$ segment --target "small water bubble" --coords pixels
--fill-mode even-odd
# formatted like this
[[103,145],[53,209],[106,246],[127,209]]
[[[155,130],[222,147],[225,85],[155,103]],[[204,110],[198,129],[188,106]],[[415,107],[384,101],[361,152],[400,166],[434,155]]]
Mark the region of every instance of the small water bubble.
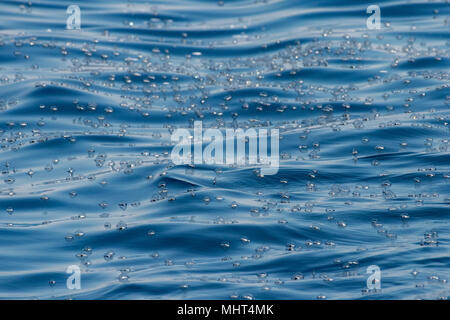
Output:
[[125,202],[120,202],[118,205],[120,208],[121,209],[124,211],[127,209],[128,204]]
[[103,209],[105,209],[108,205],[108,203],[104,201],[100,203],[99,202],[99,206]]
[[171,266],[175,264],[174,263],[172,260],[169,259],[165,261],[165,265],[167,266]]
[[223,248],[227,248],[226,249],[230,248],[230,243],[226,241],[224,242],[223,242],[219,245]]
[[125,282],[129,280],[129,276],[125,273],[121,273],[118,277],[118,280],[121,282]]
[[300,273],[296,273],[292,278],[292,280],[302,280],[304,279],[304,275]]
[[243,244],[249,244],[251,242],[250,239],[247,238],[247,237],[243,237],[240,239]]
[[347,226],[347,224],[345,222],[341,221],[340,221],[336,223],[338,224],[337,225],[342,228],[348,227]]
[[83,237],[85,234],[83,231],[75,231],[74,233],[74,237],[75,236],[79,238]]

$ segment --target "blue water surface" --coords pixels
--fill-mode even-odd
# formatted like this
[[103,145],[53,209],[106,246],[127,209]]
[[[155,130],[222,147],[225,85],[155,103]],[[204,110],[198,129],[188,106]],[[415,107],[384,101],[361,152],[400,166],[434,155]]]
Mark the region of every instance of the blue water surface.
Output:
[[[450,72],[450,8],[448,0],[416,1],[286,0],[157,0],[153,1],[87,0],[41,0],[31,1],[1,0],[0,13],[0,299],[445,299],[449,296],[450,260],[450,159],[449,150]],[[257,166],[199,165],[173,166],[170,160],[172,131],[177,128],[191,128],[194,121],[202,121],[205,128],[275,128],[280,130],[280,169],[276,175],[259,176]],[[66,30],[67,6],[80,6],[81,30]],[[68,290],[66,269],[73,264],[81,268],[81,290]],[[381,29],[368,29],[366,8],[374,3],[381,8]],[[366,269],[373,264],[381,269],[381,290],[368,290]]]

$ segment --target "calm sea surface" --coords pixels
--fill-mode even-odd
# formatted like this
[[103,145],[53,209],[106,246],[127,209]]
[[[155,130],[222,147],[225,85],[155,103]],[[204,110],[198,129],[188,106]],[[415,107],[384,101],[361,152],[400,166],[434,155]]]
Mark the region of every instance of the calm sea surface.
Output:
[[[0,1],[0,299],[447,299],[450,287],[450,156],[449,152],[450,76],[450,4],[445,1],[264,0],[67,1]],[[204,128],[280,129],[280,166],[278,174],[260,177],[256,166],[171,165],[171,132],[177,128],[192,128],[193,122],[202,120]],[[381,8],[381,29],[368,30],[366,8],[373,3]],[[367,267],[374,265],[381,269],[381,289],[376,292],[367,289]],[[81,30],[66,30],[67,8],[71,5],[79,5]],[[81,290],[67,289],[68,267],[74,265],[81,269]]]

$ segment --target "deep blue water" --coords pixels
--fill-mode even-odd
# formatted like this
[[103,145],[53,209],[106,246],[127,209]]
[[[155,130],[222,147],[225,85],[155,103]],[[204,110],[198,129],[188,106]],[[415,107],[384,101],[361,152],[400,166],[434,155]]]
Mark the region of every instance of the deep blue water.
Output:
[[[449,150],[450,72],[450,7],[448,1],[251,0],[76,1],[0,1],[0,299],[298,299],[445,299],[449,296],[450,264],[450,159]],[[254,167],[199,165],[194,167],[170,165],[170,129],[189,128],[194,120],[202,120],[205,127],[274,128],[281,130],[279,174],[259,178]],[[366,268],[375,264],[381,269],[381,291],[366,292]],[[66,8],[74,3],[81,7],[81,30],[66,30]],[[368,30],[366,8],[372,3],[381,7],[381,30]],[[81,290],[68,290],[66,268],[72,264],[81,267]]]

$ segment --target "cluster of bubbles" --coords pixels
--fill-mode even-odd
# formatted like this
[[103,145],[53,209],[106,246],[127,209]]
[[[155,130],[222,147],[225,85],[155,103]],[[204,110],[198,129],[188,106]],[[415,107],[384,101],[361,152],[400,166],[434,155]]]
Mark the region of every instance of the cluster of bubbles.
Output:
[[[410,249],[417,259],[434,249],[436,254],[448,253],[449,230],[442,227],[450,201],[448,194],[450,173],[448,163],[450,84],[448,40],[427,38],[425,25],[406,27],[393,21],[385,22],[381,31],[369,32],[362,26],[350,30],[340,26],[310,27],[299,23],[298,35],[281,31],[270,22],[243,15],[236,19],[224,11],[224,20],[190,20],[162,7],[127,2],[125,19],[111,22],[108,27],[89,26],[89,9],[83,16],[82,31],[60,31],[0,33],[0,55],[7,60],[0,65],[0,162],[1,177],[0,190],[1,228],[27,228],[40,235],[41,230],[54,230],[55,237],[42,246],[61,248],[66,264],[76,262],[104,281],[126,285],[159,276],[170,279],[167,290],[181,297],[195,297],[193,287],[209,282],[221,288],[221,298],[244,299],[283,296],[283,288],[299,293],[303,282],[324,282],[312,293],[301,297],[322,299],[340,297],[346,280],[353,279],[365,287],[365,268],[374,261],[382,268],[387,260],[396,258],[388,249],[412,259]],[[202,120],[204,128],[275,128],[280,130],[280,169],[277,175],[263,177],[257,167],[197,165],[174,166],[170,161],[171,133],[178,128],[192,128],[196,120]],[[393,272],[422,288],[436,283],[446,289],[445,275],[400,269]],[[427,16],[440,28],[448,27],[448,19],[434,8]],[[35,3],[20,4],[20,14],[32,15]],[[257,8],[274,5],[271,1],[248,1],[248,5]],[[225,0],[214,4],[215,10],[231,10]],[[68,296],[62,287],[50,294]],[[51,278],[48,283],[55,291],[59,282]],[[413,291],[414,297],[426,297],[423,290]],[[94,287],[85,281],[86,294]],[[430,298],[447,298],[444,289],[442,294]],[[441,226],[443,241],[437,237]]]

